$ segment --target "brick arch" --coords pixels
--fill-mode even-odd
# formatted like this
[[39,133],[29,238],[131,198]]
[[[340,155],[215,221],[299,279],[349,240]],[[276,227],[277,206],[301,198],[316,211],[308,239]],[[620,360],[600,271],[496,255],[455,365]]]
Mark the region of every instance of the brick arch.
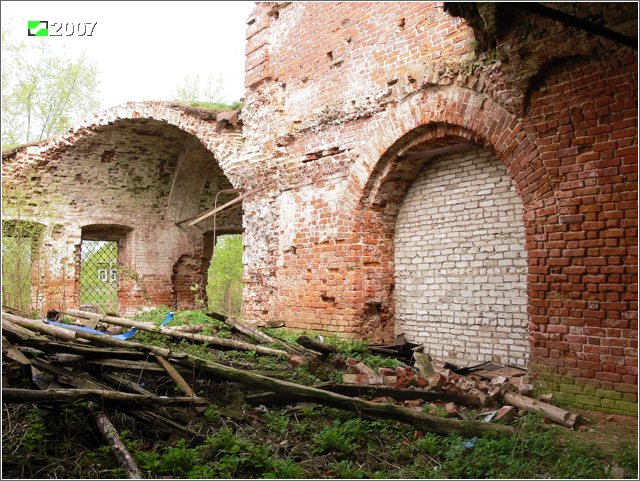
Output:
[[408,99],[373,122],[367,139],[376,139],[364,146],[359,159],[352,167],[350,173],[350,186],[346,190],[347,200],[365,207],[378,201],[379,190],[386,180],[392,176],[401,156],[420,144],[431,145],[436,148],[454,140],[472,142],[494,151],[513,179],[517,190],[527,211],[545,208],[555,212],[556,202],[551,178],[536,146],[516,117],[485,95],[468,89],[453,86],[443,87],[438,86],[429,89]]
[[233,155],[241,149],[242,137],[239,130],[228,130],[218,133],[215,111],[208,112],[202,109],[183,107],[173,102],[132,102],[97,113],[63,133],[32,145],[21,146],[3,154],[3,165],[5,159],[10,160],[5,164],[8,171],[23,169],[26,164],[42,162],[51,152],[66,148],[94,134],[97,129],[122,121],[147,119],[162,122],[179,129],[191,135],[209,151],[213,154],[218,164],[235,188],[244,185],[244,180],[233,166]]

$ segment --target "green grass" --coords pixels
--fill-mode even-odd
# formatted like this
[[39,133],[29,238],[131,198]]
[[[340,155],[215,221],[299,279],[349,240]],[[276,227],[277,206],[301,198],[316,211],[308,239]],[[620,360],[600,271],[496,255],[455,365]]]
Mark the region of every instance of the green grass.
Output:
[[197,107],[201,108],[214,110],[219,111],[228,111],[241,109],[244,105],[244,103],[240,101],[236,101],[229,104],[218,102],[192,101],[188,102],[181,102],[175,102],[180,105],[184,105],[192,107]]

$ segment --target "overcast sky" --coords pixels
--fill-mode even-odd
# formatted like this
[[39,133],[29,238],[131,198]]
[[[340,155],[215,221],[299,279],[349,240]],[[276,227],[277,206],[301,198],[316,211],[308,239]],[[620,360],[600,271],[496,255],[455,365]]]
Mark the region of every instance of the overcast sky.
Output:
[[[81,2],[3,1],[1,5],[2,30],[11,32],[11,41],[34,42],[47,42],[54,50],[63,49],[71,57],[83,54],[97,65],[102,109],[134,100],[171,100],[176,88],[186,76],[199,74],[201,78],[221,73],[224,83],[224,97],[228,103],[243,97],[245,33],[247,20],[255,2],[232,1],[189,2],[185,1],[139,2]],[[52,34],[51,23],[98,22],[91,37],[77,35],[57,37],[27,37],[27,20],[47,20]]]

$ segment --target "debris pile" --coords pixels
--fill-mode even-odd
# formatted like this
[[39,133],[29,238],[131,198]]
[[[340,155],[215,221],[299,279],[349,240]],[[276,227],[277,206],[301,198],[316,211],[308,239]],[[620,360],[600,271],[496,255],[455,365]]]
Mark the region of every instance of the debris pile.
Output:
[[[133,479],[141,475],[108,418],[108,410],[115,407],[137,419],[167,432],[197,440],[199,434],[190,431],[182,416],[172,416],[172,409],[188,408],[193,416],[200,416],[214,400],[215,393],[197,394],[193,384],[204,380],[236,383],[242,387],[245,402],[262,408],[276,404],[312,403],[352,411],[355,415],[396,420],[413,426],[420,430],[446,434],[453,433],[471,437],[494,433],[513,436],[514,428],[506,424],[522,411],[536,411],[568,427],[574,427],[579,416],[548,404],[549,398],[535,399],[528,397],[530,386],[524,381],[526,370],[486,364],[463,368],[429,358],[424,347],[403,343],[393,346],[370,346],[371,351],[414,362],[415,366],[404,365],[395,369],[381,368],[376,371],[357,359],[345,358],[333,347],[302,335],[295,343],[275,338],[245,323],[219,315],[212,315],[232,328],[237,338],[223,338],[207,334],[198,326],[170,326],[172,312],[161,325],[70,309],[60,313],[77,319],[72,325],[57,321],[58,313],[49,313],[50,320],[34,320],[3,310],[2,327],[4,360],[12,365],[13,373],[3,385],[3,403],[36,403],[53,408],[79,400],[88,401],[87,409],[118,459]],[[342,383],[327,382],[310,386],[278,379],[277,372],[256,371],[249,366],[212,361],[190,353],[135,341],[137,331],[151,332],[174,339],[184,339],[213,349],[250,351],[259,355],[286,359],[292,368],[303,366],[312,369],[329,364],[342,372]],[[131,371],[170,379],[182,395],[168,396],[155,392],[150,379],[132,378]],[[30,381],[30,389],[10,387],[17,373]],[[485,410],[470,418],[469,409]],[[115,327],[129,329],[126,333],[114,333]]]

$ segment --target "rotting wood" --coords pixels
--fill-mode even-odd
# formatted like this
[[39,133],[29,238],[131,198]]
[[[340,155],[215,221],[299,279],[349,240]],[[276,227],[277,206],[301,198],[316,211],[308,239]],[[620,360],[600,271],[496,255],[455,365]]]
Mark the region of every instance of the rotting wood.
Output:
[[155,394],[150,391],[146,389],[138,384],[116,375],[112,373],[104,372],[100,373],[102,379],[118,390],[123,390],[132,393],[144,395],[148,396],[152,396]]
[[[170,364],[166,359],[160,356],[155,356],[156,360],[176,384],[183,393],[188,396],[195,397],[197,396],[191,387],[185,380],[175,367]],[[204,411],[206,408],[202,406],[195,407],[196,412],[200,413]]]
[[183,425],[163,416],[151,411],[135,410],[128,410],[126,413],[147,423],[148,424],[161,431],[170,434],[176,434],[188,439],[187,445],[197,444],[204,441],[205,437]]
[[22,374],[27,378],[31,378],[32,374],[32,366],[31,362],[18,348],[13,345],[3,336],[2,339],[2,349],[3,353],[7,358],[12,360],[18,363],[21,367]]
[[226,323],[233,327],[237,331],[248,336],[251,336],[267,344],[276,344],[280,346],[285,350],[291,354],[299,354],[304,353],[304,350],[279,339],[274,338],[263,332],[239,320],[227,316],[224,321]]
[[55,339],[62,339],[68,341],[74,341],[78,337],[76,331],[73,331],[59,327],[50,325],[42,321],[23,318],[3,311],[2,316],[3,320],[7,320],[21,327],[44,334],[52,336]]
[[232,318],[216,312],[211,311],[206,313],[209,317],[228,324],[240,333],[253,337],[268,344],[274,344],[278,345],[291,354],[297,354],[305,356],[317,356],[317,354],[302,347],[294,345],[280,339],[271,336],[248,324],[237,319]]
[[104,348],[88,345],[79,345],[74,343],[50,341],[48,338],[43,337],[36,339],[31,339],[20,342],[26,346],[20,346],[21,351],[30,348],[41,352],[54,353],[63,353],[72,354],[86,358],[113,358],[121,360],[135,360],[143,359],[149,355],[137,350],[129,350],[108,348]]
[[[256,352],[260,354],[269,355],[280,357],[290,357],[286,351],[270,348],[231,339],[227,339],[193,333],[183,332],[157,326],[150,326],[149,324],[113,316],[102,316],[102,322],[125,327],[134,327],[141,330],[152,332],[176,338],[184,339],[195,342],[216,346]],[[75,310],[66,310],[62,313],[79,317],[90,317],[91,313]],[[164,357],[168,357],[161,354],[153,353]]]
[[57,366],[49,362],[39,359],[34,359],[33,362],[34,367],[55,376],[59,382],[72,386],[79,389],[91,389],[110,390],[110,388],[104,384],[92,378],[87,373],[78,373],[70,370],[63,367]]
[[317,402],[324,405],[348,410],[361,415],[367,415],[391,419],[410,424],[425,430],[445,434],[457,434],[474,436],[490,433],[498,433],[506,435],[513,435],[514,431],[510,426],[494,425],[472,421],[461,421],[436,417],[390,404],[369,402],[319,389],[263,376],[242,371],[189,355],[188,359],[177,361],[183,365],[196,365],[206,372],[225,380],[236,382],[252,388],[258,388],[291,396],[291,399]]
[[47,338],[30,330],[20,326],[11,322],[7,319],[3,317],[1,325],[2,334],[6,336],[10,341],[14,342],[29,340],[35,340],[39,339],[49,341],[49,338]]
[[525,409],[528,411],[541,413],[553,421],[570,428],[574,428],[580,419],[580,414],[570,412],[556,406],[551,405],[538,400],[517,394],[505,393],[503,396],[504,401],[508,404],[520,409]]
[[121,440],[117,431],[105,413],[98,409],[98,405],[93,402],[89,402],[86,407],[92,415],[99,430],[108,443],[115,456],[126,471],[129,479],[143,479],[142,473],[137,466],[128,450]]
[[208,404],[207,399],[196,397],[176,397],[146,396],[135,394],[96,389],[52,389],[40,391],[27,389],[7,388],[2,388],[2,401],[5,403],[37,403],[57,401],[68,402],[72,402],[83,399],[99,398],[103,403],[124,404],[130,406],[153,406],[157,405],[168,406],[191,405],[189,404],[204,405]]
[[326,357],[330,354],[333,354],[337,352],[335,348],[319,341],[313,340],[306,336],[301,336],[296,339],[297,343],[306,348],[319,353],[324,357]]
[[[27,319],[18,318],[18,322],[12,319],[11,321],[28,329],[37,331],[42,326],[53,327],[69,333],[74,336],[68,340],[85,340],[104,345],[120,348],[127,350],[132,349],[137,349],[150,354],[162,356],[166,358],[186,357],[186,354],[173,351],[168,349],[141,343],[129,340],[127,341],[114,338],[108,335],[94,334],[81,331],[70,331],[63,328],[48,325],[40,321],[31,321]],[[50,335],[55,337],[55,333]]]
[[[311,387],[352,397],[389,397],[399,401],[420,399],[426,402],[441,401],[480,407],[482,406],[482,402],[480,398],[471,394],[459,392],[436,391],[432,391],[413,389],[404,389],[388,387],[353,384],[339,384],[331,382],[324,382]],[[268,405],[285,404],[290,403],[290,398],[271,392],[262,392],[245,396],[245,399],[248,403],[256,405],[263,404]]]

